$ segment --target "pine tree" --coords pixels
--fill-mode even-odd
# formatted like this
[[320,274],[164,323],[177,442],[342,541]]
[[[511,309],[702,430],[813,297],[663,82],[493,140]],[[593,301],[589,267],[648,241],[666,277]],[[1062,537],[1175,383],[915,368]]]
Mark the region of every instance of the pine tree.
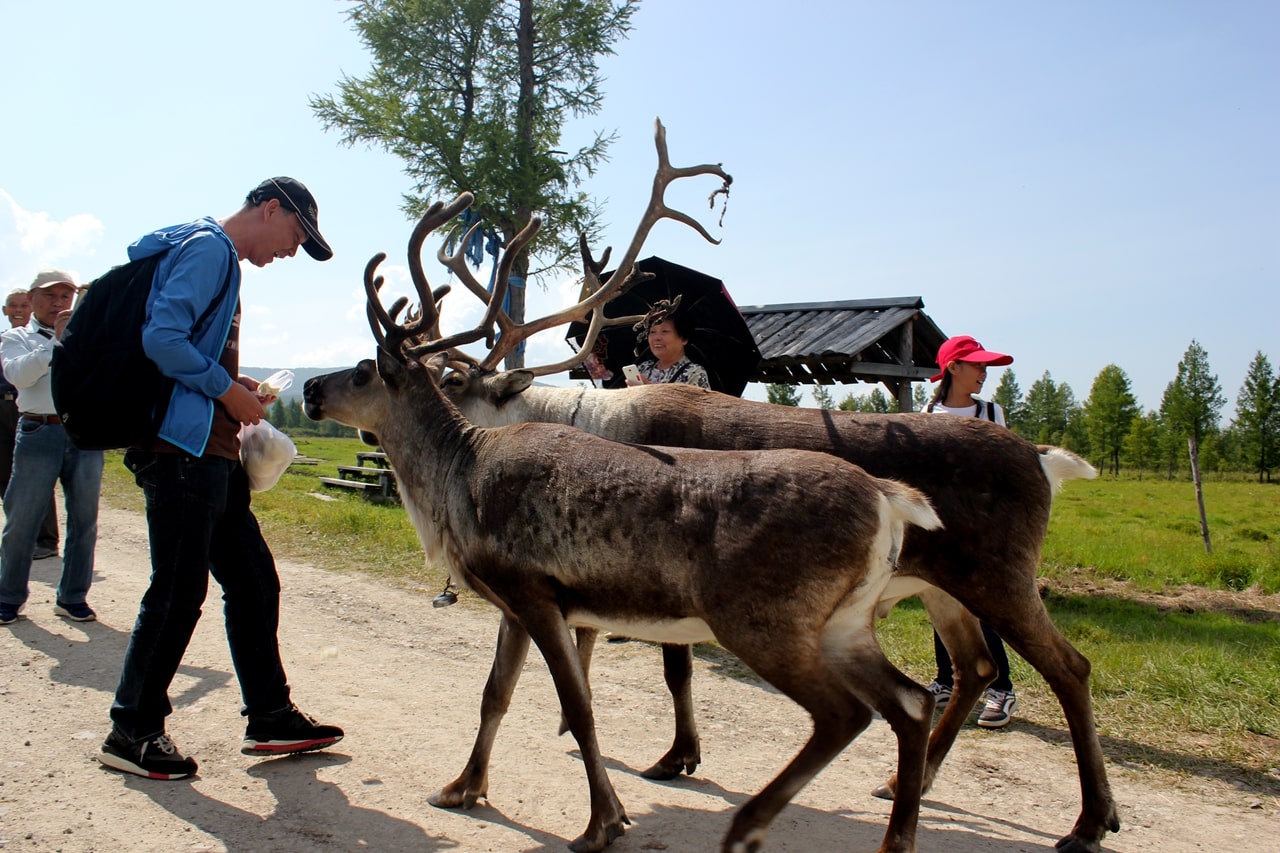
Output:
[[1003,409],[1007,426],[1016,432],[1020,432],[1025,420],[1025,405],[1022,399],[1022,395],[1013,370],[1005,370],[991,399]]
[[1138,410],[1136,399],[1132,393],[1130,381],[1124,371],[1115,365],[1108,365],[1098,374],[1093,383],[1090,394],[1083,407],[1083,424],[1087,432],[1092,458],[1115,474],[1119,473],[1123,443],[1129,432],[1131,423]]
[[1178,372],[1173,382],[1168,386],[1162,405],[1170,430],[1186,440],[1196,492],[1203,542],[1208,553],[1211,549],[1200,471],[1199,448],[1205,438],[1218,430],[1220,412],[1225,403],[1217,377],[1210,372],[1207,352],[1193,339],[1178,366]]
[[267,418],[272,424],[283,431],[288,427],[286,410],[286,406],[283,399],[277,398],[271,406]]
[[1226,402],[1217,376],[1210,372],[1207,352],[1193,339],[1178,366],[1177,376],[1166,391],[1167,407],[1170,428],[1184,439],[1194,440],[1197,444],[1210,434],[1218,430],[1221,411]]
[[836,407],[830,390],[827,386],[818,384],[813,387],[812,394],[817,408],[824,410],[830,410]]
[[1137,470],[1140,480],[1144,470],[1155,467],[1159,458],[1159,422],[1155,411],[1144,414],[1138,414],[1131,420],[1129,430],[1123,442],[1123,460],[1131,467]]
[[767,401],[772,404],[795,407],[799,406],[801,395],[796,386],[787,384],[768,384],[767,389]]
[[1237,395],[1235,419],[1233,425],[1238,437],[1241,456],[1251,471],[1257,472],[1259,482],[1270,481],[1272,471],[1280,460],[1280,380],[1274,372],[1270,362],[1262,352],[1258,351],[1250,365],[1247,375]]
[[895,399],[891,403],[890,399],[880,387],[876,386],[867,395],[869,411],[875,413],[887,413],[896,412],[898,408]]

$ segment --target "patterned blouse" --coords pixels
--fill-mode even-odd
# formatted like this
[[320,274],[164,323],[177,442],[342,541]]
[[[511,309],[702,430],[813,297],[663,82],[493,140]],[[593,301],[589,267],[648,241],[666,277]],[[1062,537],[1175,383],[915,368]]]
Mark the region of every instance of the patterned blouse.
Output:
[[647,359],[641,362],[637,366],[640,373],[647,381],[653,384],[678,383],[688,384],[704,388],[710,388],[709,378],[706,369],[684,357],[680,360],[665,370],[659,368],[655,359]]

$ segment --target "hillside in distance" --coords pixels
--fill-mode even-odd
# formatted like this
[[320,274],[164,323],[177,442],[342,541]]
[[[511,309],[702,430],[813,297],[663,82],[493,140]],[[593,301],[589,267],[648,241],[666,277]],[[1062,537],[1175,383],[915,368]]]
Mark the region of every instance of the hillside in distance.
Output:
[[[322,367],[318,368],[290,368],[293,372],[293,383],[280,397],[287,402],[294,399],[301,399],[305,383],[313,377],[339,371],[347,368],[339,367]],[[240,367],[240,373],[258,380],[262,381],[282,368]]]

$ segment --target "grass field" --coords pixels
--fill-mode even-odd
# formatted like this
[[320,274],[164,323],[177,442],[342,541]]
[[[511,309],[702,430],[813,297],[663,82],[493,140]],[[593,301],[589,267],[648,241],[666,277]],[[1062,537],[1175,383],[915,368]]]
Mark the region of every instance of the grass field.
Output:
[[[1213,778],[1280,802],[1280,494],[1280,487],[1241,480],[1206,482],[1205,496],[1213,553],[1205,554],[1192,486],[1187,482],[1148,478],[1071,482],[1057,499],[1045,546],[1042,574],[1047,606],[1060,629],[1092,663],[1095,710],[1107,755],[1114,761],[1181,776]],[[434,595],[446,580],[440,569],[426,566],[406,514],[399,507],[371,505],[355,494],[327,494],[316,478],[336,475],[336,465],[353,464],[357,450],[366,449],[355,439],[296,439],[300,454],[323,461],[314,466],[294,465],[272,491],[255,496],[255,509],[277,557],[335,570],[366,572]],[[901,604],[880,627],[880,639],[890,657],[915,679],[926,682],[933,676],[931,633],[923,609],[914,601]],[[1021,709],[1014,724],[1038,727],[1047,740],[1068,740],[1064,720],[1054,697],[1031,667],[1011,655]],[[103,499],[111,505],[142,510],[141,496],[116,454],[108,454]],[[980,738],[1000,735],[972,729]]]

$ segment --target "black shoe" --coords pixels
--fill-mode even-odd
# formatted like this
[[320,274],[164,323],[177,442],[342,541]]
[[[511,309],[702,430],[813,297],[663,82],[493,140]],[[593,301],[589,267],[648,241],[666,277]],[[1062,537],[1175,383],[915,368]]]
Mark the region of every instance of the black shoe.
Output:
[[99,759],[102,764],[110,768],[157,780],[176,780],[194,775],[198,768],[196,761],[183,756],[165,733],[135,741],[131,741],[113,729],[101,748]]
[[76,603],[65,603],[57,600],[54,610],[54,614],[75,622],[85,622],[96,621],[97,617],[95,612],[86,602]]
[[242,754],[264,756],[298,753],[323,749],[343,739],[344,731],[339,727],[319,724],[312,718],[291,705],[288,709],[268,715],[250,717],[241,750]]
[[9,625],[15,623],[19,620],[20,614],[24,605],[14,605],[0,602],[0,625]]

